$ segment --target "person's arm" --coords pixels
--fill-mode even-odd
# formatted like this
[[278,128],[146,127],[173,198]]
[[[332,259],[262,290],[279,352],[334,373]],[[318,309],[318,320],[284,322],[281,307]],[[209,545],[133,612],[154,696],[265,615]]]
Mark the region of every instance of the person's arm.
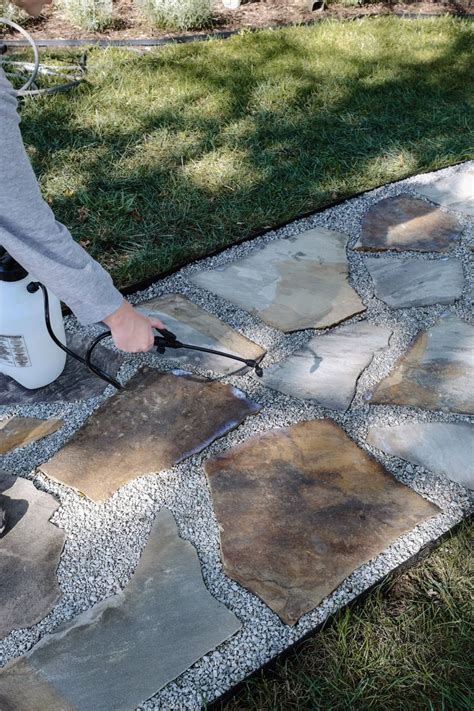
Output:
[[[85,324],[102,321],[108,324],[117,347],[132,352],[149,350],[153,344],[152,327],[164,327],[159,319],[151,319],[134,310],[114,286],[110,275],[75,242],[67,229],[55,219],[53,213],[42,197],[34,174],[22,142],[14,93],[0,68],[0,244],[37,279],[43,282],[57,296],[68,305],[80,321]],[[38,12],[44,3],[39,0],[15,0],[29,12]]]

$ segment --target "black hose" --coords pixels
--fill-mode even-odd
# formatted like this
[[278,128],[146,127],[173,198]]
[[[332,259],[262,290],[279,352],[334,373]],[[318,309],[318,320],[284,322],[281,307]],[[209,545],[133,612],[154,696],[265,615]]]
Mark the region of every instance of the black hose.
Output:
[[28,293],[34,293],[40,288],[43,295],[45,323],[49,335],[56,345],[67,354],[87,367],[96,375],[103,380],[120,391],[124,387],[115,379],[100,368],[91,362],[91,355],[96,345],[105,338],[111,335],[109,331],[101,334],[95,339],[89,347],[84,358],[73,351],[63,344],[57,337],[51,325],[49,303],[49,296],[46,288],[41,282],[30,282],[27,287]]

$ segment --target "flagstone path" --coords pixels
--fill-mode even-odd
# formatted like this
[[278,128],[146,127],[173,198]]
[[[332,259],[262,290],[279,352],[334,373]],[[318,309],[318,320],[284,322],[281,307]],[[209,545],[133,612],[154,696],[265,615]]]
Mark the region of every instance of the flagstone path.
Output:
[[[229,327],[226,323],[212,315],[179,294],[172,294],[146,301],[140,305],[140,309],[150,315],[156,316],[165,322],[168,329],[175,334],[181,342],[230,353],[237,353],[242,357],[248,359],[259,360],[265,355],[265,350]],[[193,366],[223,374],[230,374],[242,370],[242,366],[231,360],[210,354],[176,348],[173,352],[173,357],[180,361],[183,367]],[[165,353],[161,359],[168,357]]]
[[[73,360],[55,384],[33,392],[0,375],[0,466],[11,472],[0,477],[0,507],[6,510],[6,530],[0,534],[0,664],[10,662],[0,674],[0,707],[17,711],[88,709],[198,709],[318,626],[328,617],[468,515],[473,478],[474,338],[469,301],[472,285],[469,258],[474,172],[467,165],[382,188],[186,268],[134,297],[141,310],[157,314],[181,340],[262,360],[263,379],[224,358],[183,351],[128,356],[101,345],[96,362],[127,385],[117,394]],[[95,332],[72,323],[67,342],[82,353]],[[48,437],[45,430],[61,419],[65,425]]]
[[382,258],[366,258],[365,264],[374,283],[375,296],[392,308],[403,308],[436,304],[451,304],[461,297],[464,285],[464,280],[462,264],[458,259],[448,258],[444,260],[407,259]]
[[221,270],[199,273],[191,279],[198,285],[220,295],[244,309],[258,316],[268,324],[285,332],[308,328],[322,328],[334,325],[351,316],[364,311],[365,307],[360,298],[348,282],[348,263],[346,253],[347,235],[317,227],[294,237],[273,242],[244,259]]

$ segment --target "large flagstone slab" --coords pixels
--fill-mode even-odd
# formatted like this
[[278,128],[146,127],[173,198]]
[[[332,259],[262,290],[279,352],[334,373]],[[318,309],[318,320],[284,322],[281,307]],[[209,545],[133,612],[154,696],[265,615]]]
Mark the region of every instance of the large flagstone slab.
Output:
[[[67,355],[66,365],[62,374],[52,383],[44,387],[32,390],[26,389],[11,378],[0,373],[0,405],[70,402],[95,397],[103,393],[108,384],[93,373],[84,365]],[[99,344],[94,350],[93,363],[103,369],[113,377],[117,374],[122,362],[121,356]],[[72,334],[68,333],[67,338],[68,347],[75,352],[84,357],[87,349],[91,342],[91,338],[86,338],[76,333]]]
[[474,488],[474,426],[468,423],[450,423],[440,422],[436,423],[422,422],[393,426],[373,426],[369,428],[367,439],[368,443],[387,453],[424,467],[436,473],[447,477],[454,481],[472,489]]
[[199,286],[217,294],[260,318],[271,326],[286,332],[310,328],[324,328],[338,323],[357,313],[363,312],[366,308],[358,295],[348,283],[348,263],[346,255],[347,235],[318,227],[296,236],[272,242],[248,256],[221,269],[198,273],[190,279]]
[[[179,294],[172,294],[153,299],[140,305],[140,310],[158,316],[166,325],[167,329],[175,333],[178,339],[182,342],[235,354],[247,359],[260,360],[265,353],[264,349],[232,329],[225,323]],[[183,366],[193,365],[206,370],[210,370],[223,374],[229,374],[234,373],[242,369],[242,365],[232,360],[204,353],[181,349],[171,350],[167,349],[165,356],[176,358],[182,362]]]
[[146,369],[132,378],[124,389],[104,403],[70,441],[50,460],[40,467],[43,472],[61,482],[74,487],[93,500],[104,500],[125,483],[139,476],[163,470],[202,450],[215,439],[222,436],[240,424],[247,416],[258,412],[261,406],[246,398],[242,392],[228,385],[187,374],[164,373],[151,369]]
[[378,385],[371,400],[375,404],[386,404],[411,406],[434,410],[450,411],[468,414],[474,412],[474,327],[452,314],[441,319],[431,328],[418,334],[408,351],[397,363],[393,372]]
[[302,615],[315,607],[357,568],[381,552],[401,535],[438,512],[437,508],[391,476],[378,462],[363,451],[331,419],[299,423],[287,428],[270,431],[207,461],[205,467],[211,490],[214,508],[220,528],[222,558],[226,574],[258,595],[288,624],[294,624]]
[[42,438],[58,430],[64,424],[61,419],[52,418],[45,420],[35,418],[13,417],[0,424],[0,454],[5,454],[16,448],[25,446]]
[[463,213],[470,215],[474,215],[474,167],[443,178],[441,178],[437,181],[428,185],[417,187],[416,191],[433,202]]
[[347,410],[354,396],[357,381],[361,373],[370,363],[375,352],[387,346],[391,333],[389,329],[362,322],[340,327],[336,332],[315,336],[302,348],[287,358],[283,362],[264,370],[263,383],[271,388],[302,399],[313,400],[325,407],[337,410]]
[[10,665],[0,675],[0,708],[18,711],[70,711],[131,711],[188,668],[206,653],[214,649],[240,629],[242,625],[233,613],[215,600],[205,588],[196,551],[189,542],[179,538],[176,525],[170,512],[162,510],[157,517],[146,546],[132,579],[124,591],[105,600],[61,627],[57,632],[46,637],[26,656]]
[[[48,521],[60,505],[52,496],[36,489],[32,482],[0,471],[0,507],[6,511],[6,529],[0,540],[0,639],[15,629],[27,627],[37,623],[49,613],[60,596],[56,573],[65,538],[65,532]],[[0,702],[0,708],[4,708]]]
[[445,252],[458,243],[462,231],[461,227],[455,217],[447,214],[427,202],[412,197],[406,194],[396,196],[383,199],[370,208],[362,220],[362,227],[361,236],[355,246],[356,250],[380,251],[389,250],[401,251],[405,250]]
[[402,308],[435,304],[451,304],[461,297],[464,284],[464,276],[461,262],[457,259],[433,260],[420,259],[382,258],[366,258],[365,264],[374,282],[376,296],[392,308]]

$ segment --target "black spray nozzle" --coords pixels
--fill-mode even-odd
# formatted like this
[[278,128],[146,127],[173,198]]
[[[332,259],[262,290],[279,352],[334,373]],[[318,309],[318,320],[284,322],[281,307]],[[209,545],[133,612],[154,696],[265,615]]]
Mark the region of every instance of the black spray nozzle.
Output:
[[263,370],[257,361],[252,359],[246,359],[236,355],[204,347],[183,343],[177,339],[176,335],[167,329],[156,328],[160,335],[155,337],[155,345],[159,354],[164,354],[166,348],[178,349],[180,348],[202,352],[232,359],[240,362],[253,369],[258,377],[263,377]]

